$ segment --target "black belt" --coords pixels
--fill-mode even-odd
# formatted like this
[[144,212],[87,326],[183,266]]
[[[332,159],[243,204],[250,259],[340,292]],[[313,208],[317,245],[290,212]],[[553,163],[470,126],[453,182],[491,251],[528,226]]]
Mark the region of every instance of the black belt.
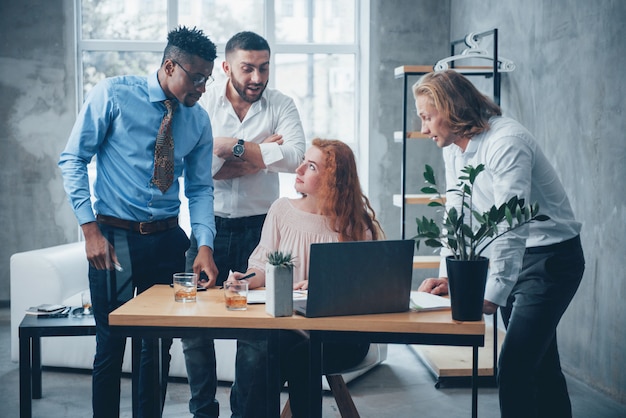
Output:
[[137,232],[144,235],[167,231],[178,226],[178,218],[174,217],[162,220],[147,222],[137,222],[125,220],[105,215],[98,214],[96,218],[98,223],[114,227]]
[[562,242],[543,246],[532,247],[526,248],[526,253],[533,254],[539,254],[557,251],[568,251],[578,249],[581,245],[580,238],[579,234],[575,237]]

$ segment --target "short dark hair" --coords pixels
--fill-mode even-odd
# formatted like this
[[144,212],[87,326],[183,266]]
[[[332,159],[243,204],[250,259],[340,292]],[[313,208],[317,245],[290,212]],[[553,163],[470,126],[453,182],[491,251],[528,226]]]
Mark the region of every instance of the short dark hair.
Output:
[[180,26],[168,33],[168,43],[164,51],[162,64],[167,58],[188,63],[190,56],[197,56],[207,61],[213,62],[217,56],[215,44],[206,36],[204,35],[203,31],[195,27],[191,29],[184,26]]
[[256,33],[248,31],[242,31],[232,36],[228,41],[225,48],[226,57],[231,52],[238,49],[246,51],[268,51],[271,55],[270,47],[266,39]]

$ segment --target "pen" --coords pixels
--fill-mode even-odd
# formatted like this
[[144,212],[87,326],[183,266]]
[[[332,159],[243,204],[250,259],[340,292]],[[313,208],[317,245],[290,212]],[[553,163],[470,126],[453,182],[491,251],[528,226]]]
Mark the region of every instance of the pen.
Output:
[[244,276],[237,280],[239,280],[239,281],[247,279],[255,276],[257,274],[253,272],[249,274]]

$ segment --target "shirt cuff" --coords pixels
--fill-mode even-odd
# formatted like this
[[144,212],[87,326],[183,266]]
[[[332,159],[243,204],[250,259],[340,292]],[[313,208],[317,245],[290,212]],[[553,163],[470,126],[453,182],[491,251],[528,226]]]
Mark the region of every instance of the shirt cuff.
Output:
[[283,155],[279,144],[275,143],[264,143],[259,145],[264,164],[267,167],[272,164],[283,159]]
[[96,218],[90,205],[85,205],[79,209],[77,209],[75,213],[79,224],[80,225],[96,221]]
[[225,160],[221,158],[214,155],[212,159],[212,176],[216,176],[214,175],[219,172],[220,168],[221,169],[225,162]]
[[496,278],[488,278],[486,286],[484,299],[485,299],[500,306],[506,306],[508,297],[511,291],[511,290],[505,283],[500,280]]

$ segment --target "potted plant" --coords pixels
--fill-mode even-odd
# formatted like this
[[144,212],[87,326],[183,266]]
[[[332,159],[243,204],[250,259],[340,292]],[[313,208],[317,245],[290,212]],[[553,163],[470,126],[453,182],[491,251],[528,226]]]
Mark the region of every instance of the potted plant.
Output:
[[426,246],[437,248],[446,247],[453,253],[446,258],[453,320],[480,320],[482,316],[482,308],[489,260],[481,254],[499,237],[531,222],[549,220],[548,216],[539,214],[539,204],[525,205],[524,200],[515,196],[498,207],[494,205],[487,211],[480,213],[472,208],[472,197],[476,178],[485,168],[482,163],[476,167],[469,165],[463,168],[456,187],[448,190],[461,196],[461,211],[454,207],[447,209],[442,202],[443,198],[437,187],[433,169],[430,165],[425,165],[424,180],[429,185],[421,189],[422,193],[435,194],[434,198],[428,205],[434,207],[440,207],[445,210],[441,229],[435,221],[424,216],[416,219],[417,225],[416,245],[418,249],[421,239]]
[[290,252],[284,252],[276,250],[267,254],[267,261],[265,270],[266,276],[266,312],[270,315],[275,317],[290,316],[293,314],[293,276],[294,258]]

